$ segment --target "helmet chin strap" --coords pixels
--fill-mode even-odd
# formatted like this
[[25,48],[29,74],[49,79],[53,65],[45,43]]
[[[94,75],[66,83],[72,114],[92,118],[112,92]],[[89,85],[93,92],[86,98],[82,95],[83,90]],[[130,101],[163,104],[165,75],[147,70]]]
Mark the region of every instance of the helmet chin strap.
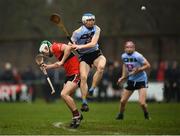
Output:
[[50,47],[48,45],[49,53],[49,57],[53,57],[53,55],[51,51],[50,52]]

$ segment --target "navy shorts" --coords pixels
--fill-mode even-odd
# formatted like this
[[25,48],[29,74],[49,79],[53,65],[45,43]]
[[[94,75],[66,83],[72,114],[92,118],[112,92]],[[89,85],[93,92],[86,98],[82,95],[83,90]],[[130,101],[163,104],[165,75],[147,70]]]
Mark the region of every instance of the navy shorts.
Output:
[[127,82],[127,86],[124,88],[131,91],[137,90],[143,88],[148,88],[147,82],[143,81],[136,82],[134,81],[128,80]]
[[101,54],[102,56],[102,54],[101,50],[98,50],[88,53],[83,54],[80,58],[80,62],[84,61],[85,62],[91,67],[91,66],[96,58],[98,58]]

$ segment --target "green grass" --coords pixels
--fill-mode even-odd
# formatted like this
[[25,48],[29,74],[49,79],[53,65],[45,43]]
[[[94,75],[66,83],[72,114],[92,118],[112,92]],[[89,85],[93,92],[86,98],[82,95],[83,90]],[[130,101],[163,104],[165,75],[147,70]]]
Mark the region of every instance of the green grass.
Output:
[[[84,119],[81,124],[79,128],[75,130],[69,129],[66,127],[70,122],[71,118],[71,114],[62,100],[52,104],[47,104],[42,101],[38,101],[32,104],[22,103],[0,103],[0,134],[36,134],[46,134],[44,135],[53,134],[74,134],[72,135],[81,134],[85,135],[92,134],[123,134],[161,134],[165,135],[174,134],[180,134],[180,128],[179,130],[180,122],[180,104],[174,103],[166,104],[168,103],[149,103],[148,107],[151,114],[152,120],[148,121],[144,120],[142,111],[137,103],[128,103],[125,114],[125,120],[121,121],[114,120],[116,115],[117,115],[119,104],[118,102],[96,103],[90,103],[90,111],[87,113],[83,113]],[[52,125],[57,122],[61,122],[64,124],[59,128]],[[78,107],[80,107],[80,103],[78,103]]]

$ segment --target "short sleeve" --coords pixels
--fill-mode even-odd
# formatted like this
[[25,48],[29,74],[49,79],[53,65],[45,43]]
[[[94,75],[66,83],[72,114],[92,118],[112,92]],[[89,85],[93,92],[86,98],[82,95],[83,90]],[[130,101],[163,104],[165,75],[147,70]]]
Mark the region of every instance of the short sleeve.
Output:
[[121,55],[121,59],[124,64],[125,53],[124,55],[124,53]]
[[73,32],[71,39],[73,42],[77,42],[79,38],[80,32],[81,34],[82,27],[79,28]]
[[101,29],[97,26],[96,27],[95,36],[99,36],[100,34]]
[[145,60],[143,55],[139,53],[137,57],[138,61],[140,64],[144,64],[144,62]]
[[71,40],[74,42],[78,41],[77,40],[78,35],[76,31],[74,31],[72,35]]

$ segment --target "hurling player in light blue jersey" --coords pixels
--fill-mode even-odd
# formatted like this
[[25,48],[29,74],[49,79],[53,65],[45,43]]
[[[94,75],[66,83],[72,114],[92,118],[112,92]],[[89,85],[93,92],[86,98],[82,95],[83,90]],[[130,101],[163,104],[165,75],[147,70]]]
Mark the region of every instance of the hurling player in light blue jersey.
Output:
[[[88,96],[86,95],[92,96],[94,91],[102,77],[105,65],[106,65],[106,59],[99,48],[98,42],[100,34],[100,28],[96,25],[95,24],[95,17],[93,14],[89,13],[85,13],[82,17],[82,26],[73,32],[71,39],[72,40],[74,44],[71,46],[75,47],[73,48],[78,51],[80,58],[80,75],[81,81],[80,85],[82,97],[82,100],[83,102],[81,110],[84,111],[88,111],[89,109],[86,98]],[[90,69],[93,65],[96,69],[96,71],[93,77],[91,88],[88,90],[87,80]]]
[[134,90],[138,90],[139,96],[139,103],[144,113],[145,120],[146,119],[150,119],[149,114],[147,108],[146,99],[147,81],[148,81],[146,72],[144,71],[147,70],[149,67],[150,69],[150,64],[144,56],[135,50],[135,44],[131,41],[127,41],[124,46],[125,53],[122,54],[123,67],[122,70],[122,75],[119,79],[118,82],[119,84],[124,80],[127,78],[127,86],[124,90],[120,101],[120,111],[116,119],[122,120],[124,117],[124,113],[126,104],[130,96],[132,95]]

